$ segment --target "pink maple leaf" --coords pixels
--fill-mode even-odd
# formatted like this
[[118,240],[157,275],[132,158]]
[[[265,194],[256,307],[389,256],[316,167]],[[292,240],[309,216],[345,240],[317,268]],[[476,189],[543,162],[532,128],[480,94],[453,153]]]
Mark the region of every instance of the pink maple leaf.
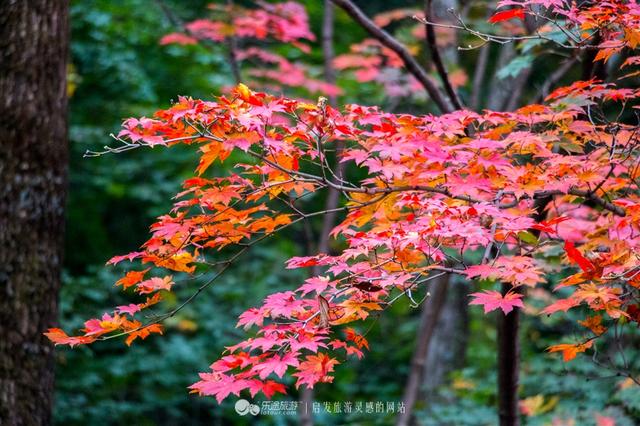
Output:
[[238,327],[241,326],[246,330],[255,325],[262,326],[264,322],[265,314],[263,311],[257,308],[251,308],[239,316],[239,320],[236,326]]
[[568,298],[566,299],[561,299],[546,307],[542,312],[544,314],[550,315],[556,312],[561,311],[566,312],[570,309],[580,304],[580,301],[574,298]]
[[289,366],[297,367],[299,364],[298,353],[287,353],[282,356],[277,355],[261,361],[253,367],[252,372],[259,372],[259,377],[263,380],[267,378],[269,374],[274,373],[281,378],[285,373]]
[[117,306],[118,313],[126,313],[132,316],[137,312],[141,311],[140,305],[136,304],[131,304],[127,305]]
[[327,277],[313,277],[306,280],[304,284],[297,289],[299,290],[303,296],[313,291],[314,291],[318,294],[320,294],[324,291],[330,286],[334,287],[336,283],[332,283]]
[[487,313],[497,309],[502,309],[505,315],[512,311],[514,307],[519,307],[523,309],[524,305],[521,299],[523,296],[517,293],[509,292],[503,296],[500,292],[496,291],[484,290],[485,291],[471,294],[474,299],[469,303],[472,305],[482,305],[484,308],[484,313]]

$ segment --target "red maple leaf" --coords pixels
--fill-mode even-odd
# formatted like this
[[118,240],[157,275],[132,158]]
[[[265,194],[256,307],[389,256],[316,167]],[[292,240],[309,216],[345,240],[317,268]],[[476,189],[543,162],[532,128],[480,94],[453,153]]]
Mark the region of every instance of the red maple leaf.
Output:
[[595,265],[589,260],[582,255],[575,247],[573,243],[569,241],[565,241],[564,249],[569,259],[577,263],[580,268],[585,272],[594,272],[596,269]]
[[519,8],[512,9],[495,13],[491,18],[489,18],[488,22],[494,24],[511,19],[516,18],[523,20],[525,16],[524,9]]

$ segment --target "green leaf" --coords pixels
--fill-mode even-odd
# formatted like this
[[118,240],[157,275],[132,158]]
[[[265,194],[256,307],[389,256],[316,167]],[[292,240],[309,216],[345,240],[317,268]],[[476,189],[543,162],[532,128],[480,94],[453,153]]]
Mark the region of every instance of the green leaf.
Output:
[[538,244],[538,238],[530,232],[528,231],[520,231],[518,234],[518,238],[522,241],[526,243],[534,245]]
[[505,79],[509,77],[515,77],[519,75],[524,69],[528,68],[532,65],[534,58],[532,55],[524,55],[522,56],[518,56],[513,59],[506,65],[498,71],[496,75],[500,79]]

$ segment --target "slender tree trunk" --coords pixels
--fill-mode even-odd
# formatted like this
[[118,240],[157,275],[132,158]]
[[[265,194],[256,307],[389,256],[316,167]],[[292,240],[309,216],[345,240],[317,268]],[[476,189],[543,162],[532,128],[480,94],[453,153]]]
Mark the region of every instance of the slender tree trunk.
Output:
[[472,90],[471,97],[470,106],[473,111],[478,111],[483,106],[482,97],[483,85],[490,54],[490,45],[484,45],[480,50],[477,59],[475,70],[473,76]]
[[[518,332],[519,328],[519,310],[515,309],[507,315],[498,315],[498,355],[497,359],[498,365],[498,404],[500,426],[516,426],[520,425],[518,405],[519,368],[520,358],[520,345]],[[547,205],[552,201],[552,197],[537,199],[534,205],[535,212],[531,217],[538,223],[545,219]],[[518,288],[513,288],[510,284],[502,283],[502,295],[506,294],[509,290],[518,292]],[[534,235],[539,236],[540,230],[531,230]]]
[[[520,348],[518,332],[519,326],[519,310],[515,309],[506,315],[498,314],[498,403],[500,426],[517,426],[520,424],[518,406],[519,364],[520,354]],[[510,284],[502,283],[502,290],[503,295],[513,288]]]
[[[508,102],[513,86],[514,77],[508,77],[504,79],[499,79],[495,74],[490,85],[489,92],[490,96],[487,102],[487,108],[493,110],[502,110],[502,107]],[[509,63],[517,54],[513,44],[509,43],[510,44],[501,45],[495,69],[494,74]]]
[[417,343],[411,363],[411,367],[405,388],[403,399],[405,406],[405,411],[399,414],[396,421],[396,426],[409,426],[413,415],[413,410],[420,390],[420,386],[423,381],[425,366],[431,340],[443,306],[446,299],[449,280],[449,276],[444,276],[433,281],[433,288],[430,288],[431,296],[424,304],[419,327],[419,333],[417,337]]
[[[334,44],[334,32],[335,12],[333,3],[329,0],[324,0],[322,28],[322,44],[324,67],[324,80],[328,83],[335,84],[336,80],[336,73],[333,65],[334,55],[335,57],[333,42]],[[330,105],[335,107],[337,103],[335,96],[331,96],[329,100]]]
[[68,3],[62,0],[2,0],[0,4],[0,424],[8,426],[51,424],[54,381],[54,349],[42,333],[55,324],[62,257],[67,165],[66,94],[66,68],[68,33]]

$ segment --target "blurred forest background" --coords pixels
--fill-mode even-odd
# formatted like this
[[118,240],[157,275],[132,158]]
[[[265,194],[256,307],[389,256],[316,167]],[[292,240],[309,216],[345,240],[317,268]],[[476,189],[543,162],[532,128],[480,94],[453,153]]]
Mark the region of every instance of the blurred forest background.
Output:
[[[182,180],[192,174],[196,161],[196,152],[158,149],[84,159],[83,152],[107,145],[125,117],[150,115],[157,109],[166,107],[179,95],[208,98],[235,82],[225,53],[210,46],[159,45],[162,36],[178,30],[166,9],[184,22],[205,16],[209,0],[163,0],[87,0],[71,2],[72,37],[69,73],[71,158],[64,279],[61,297],[61,325],[66,329],[78,329],[84,320],[119,302],[130,303],[113,285],[122,271],[103,267],[107,258],[135,250],[147,237],[149,223],[168,210]],[[243,333],[234,328],[238,314],[260,302],[268,293],[295,286],[305,278],[300,271],[284,270],[283,263],[289,256],[305,254],[302,236],[274,237],[260,245],[189,306],[167,322],[165,337],[154,336],[127,349],[119,340],[57,352],[57,382],[55,416],[57,424],[159,424],[261,424],[296,424],[298,419],[286,416],[243,419],[234,412],[234,397],[218,407],[216,400],[189,395],[188,387],[218,354]],[[463,282],[453,282],[427,359],[416,414],[420,424],[496,424],[495,313],[484,316],[479,308],[466,309],[469,287]],[[522,331],[522,409],[528,424],[594,424],[602,418],[614,418],[617,425],[636,424],[640,416],[640,390],[618,377],[602,372],[584,356],[568,363],[543,351],[562,334],[571,333],[566,319],[525,316]],[[422,311],[405,302],[394,305],[391,312],[367,322],[371,350],[362,361],[352,359],[338,367],[335,383],[318,385],[314,398],[318,401],[401,401],[418,336]],[[342,102],[376,104],[396,112],[429,112],[420,96],[390,101],[380,86],[338,76]],[[350,45],[367,37],[344,13],[336,13],[335,53],[348,53]],[[394,414],[318,414],[317,424],[393,424]],[[373,0],[359,3],[370,16],[386,10],[414,6],[413,2]],[[322,1],[304,1],[315,34],[319,37],[322,18]],[[309,57],[321,75],[323,60],[319,41],[314,42]],[[185,298],[192,291],[185,287],[177,292]],[[475,61],[474,51],[460,60]],[[298,400],[297,394],[283,398]],[[489,71],[499,74],[496,65]]]

